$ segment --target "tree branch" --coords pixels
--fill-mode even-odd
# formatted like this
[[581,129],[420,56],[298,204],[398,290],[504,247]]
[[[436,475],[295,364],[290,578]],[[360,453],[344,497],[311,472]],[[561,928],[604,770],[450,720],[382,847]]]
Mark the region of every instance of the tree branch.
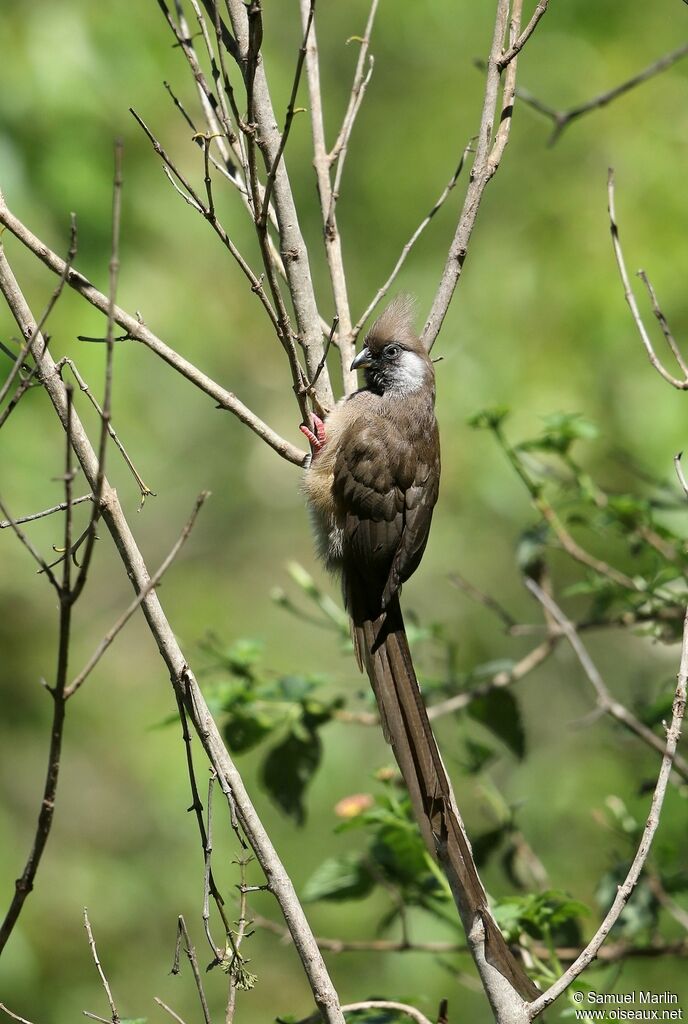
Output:
[[589,100],[565,110],[558,110],[543,102],[527,90],[519,87],[516,92],[518,99],[554,122],[554,128],[547,145],[553,145],[559,138],[564,130],[575,120],[594,110],[602,108],[629,91],[670,67],[688,54],[688,42],[677,49],[663,56],[633,76],[613,88],[598,95]]
[[[437,338],[463,268],[471,235],[485,188],[497,170],[505,147],[508,141],[514,95],[517,58],[516,53],[508,64],[504,86],[501,121],[493,138],[493,127],[496,117],[501,71],[499,63],[503,55],[502,48],[509,18],[509,0],[497,0],[497,5],[493,38],[487,64],[485,89],[481,121],[470,179],[463,206],[441,279],[421,337],[427,349],[431,350]],[[521,0],[514,0],[510,33],[514,43],[519,39]]]
[[[685,372],[681,359],[677,355],[677,360],[681,369],[684,370],[684,379],[678,379],[668,372],[655,353],[652,342],[642,319],[630,282],[621,246],[615,211],[615,182],[613,169],[610,168],[608,174],[608,208],[613,248],[627,303],[650,362],[662,377],[666,381],[679,390],[688,390],[688,376]],[[650,290],[651,298],[655,294]],[[674,346],[670,346],[675,355]],[[660,323],[665,323],[662,316]]]
[[[226,797],[238,815],[241,826],[266,876],[268,887],[278,901],[300,957],[316,1003],[328,1024],[345,1024],[337,995],[292,883],[250,799],[239,773],[226,748],[196,680],[186,661],[160,603],[156,590],[151,590],[142,601],[142,609],[162,657],[168,668],[173,687],[185,705]],[[40,378],[62,423],[66,426],[67,404],[65,387],[55,370],[54,360],[43,344],[42,336],[35,333],[36,324],[0,245],[0,287],[24,336],[32,336],[32,354],[40,360]],[[102,517],[114,541],[127,573],[137,593],[145,589],[151,579],[114,490],[105,479],[101,504]],[[73,449],[90,485],[94,488],[97,478],[97,456],[75,412],[71,421]]]
[[686,689],[688,678],[688,610],[685,618],[680,663],[670,725],[667,731],[664,754],[645,827],[635,856],[624,881],[618,888],[617,894],[607,914],[593,937],[574,962],[562,976],[528,1007],[531,1021],[556,1000],[589,965],[594,959],[607,936],[618,919],[638,882],[649,853],[653,839],[658,827],[663,803],[676,752],[686,705]]
[[[230,411],[281,456],[296,465],[302,465],[307,456],[305,452],[284,439],[260,419],[232,393],[222,387],[162,341],[142,322],[115,305],[114,319],[127,333],[128,338],[142,342],[189,381],[216,401],[220,408]],[[65,272],[66,263],[44,243],[31,233],[8,209],[0,192],[0,222],[28,249],[55,274],[60,275]],[[68,268],[66,277],[67,283],[97,309],[107,315],[108,299],[81,274]]]
[[[552,598],[533,579],[525,578],[525,585],[552,617],[568,640],[596,694],[598,708],[618,722],[657,752],[664,756],[666,747],[662,740],[624,706],[613,698],[576,631],[575,627]],[[688,782],[688,762],[677,753],[673,761],[673,767],[684,780]]]

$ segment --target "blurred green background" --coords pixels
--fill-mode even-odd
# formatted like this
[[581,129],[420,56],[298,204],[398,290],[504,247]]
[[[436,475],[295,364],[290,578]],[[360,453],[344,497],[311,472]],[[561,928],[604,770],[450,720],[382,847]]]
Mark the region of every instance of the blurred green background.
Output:
[[[405,606],[423,622],[442,622],[457,644],[459,668],[525,652],[529,641],[505,637],[494,620],[451,587],[446,574],[454,569],[502,599],[523,622],[537,617],[515,567],[514,548],[522,528],[534,519],[525,493],[487,435],[469,430],[467,418],[485,405],[509,405],[514,437],[536,434],[544,414],[581,411],[601,429],[584,453],[586,467],[612,483],[623,474],[614,454],[623,449],[656,476],[670,477],[672,455],[688,443],[684,395],[669,388],[648,365],[624,302],[611,248],[606,211],[606,168],[616,167],[619,219],[630,268],[647,267],[678,339],[688,334],[685,280],[688,63],[683,63],[572,127],[549,149],[550,123],[518,103],[504,164],[485,195],[461,284],[438,342],[438,408],[443,448],[443,490],[423,567],[405,591]],[[124,205],[119,302],[293,441],[301,439],[286,364],[246,282],[206,225],[174,192],[128,110],[132,105],[200,186],[203,160],[162,85],[165,79],[195,114],[191,77],[155,3],[4,2],[1,9],[0,184],[10,208],[59,253],[67,250],[69,210],[79,217],[79,269],[105,289],[109,246],[113,139],[124,138]],[[34,890],[0,965],[0,999],[37,1024],[78,1020],[83,1009],[108,1015],[81,923],[86,905],[122,1016],[164,1019],[152,996],[167,1000],[190,1023],[200,1019],[191,980],[170,977],[177,914],[184,913],[203,958],[201,918],[203,870],[178,728],[155,729],[174,709],[172,690],[150,635],[137,617],[70,706],[55,828]],[[202,639],[211,631],[228,644],[243,636],[264,642],[266,664],[282,672],[325,672],[336,689],[365,690],[352,659],[329,634],[293,619],[270,599],[274,587],[294,590],[284,564],[295,557],[337,596],[316,565],[296,471],[142,346],[132,342],[115,349],[114,423],[146,482],[157,492],[139,513],[136,486],[112,451],[109,467],[150,568],[162,561],[203,487],[213,492],[184,551],[160,588],[161,600],[190,662],[203,669]],[[338,209],[353,313],[357,317],[442,189],[479,122],[483,81],[472,60],[487,55],[494,4],[385,3],[381,6],[371,46],[376,68],[352,138]],[[618,838],[594,818],[610,794],[617,794],[643,818],[649,798],[638,787],[657,770],[656,758],[603,721],[574,728],[593,702],[570,651],[562,649],[519,688],[529,747],[524,762],[505,754],[487,773],[507,801],[520,804],[520,824],[555,885],[592,906],[591,930],[599,913],[593,890],[618,852]],[[54,596],[10,531],[0,533],[0,905],[6,905],[28,849],[42,786],[50,707],[39,681],[53,672],[57,617]],[[519,82],[555,108],[571,106],[623,80],[686,39],[688,10],[677,0],[655,3],[571,0],[550,9],[520,61]],[[308,825],[300,830],[276,810],[259,786],[256,754],[240,759],[247,785],[298,889],[323,859],[355,844],[356,836],[333,836],[335,802],[353,792],[375,790],[371,775],[391,758],[378,731],[334,723],[326,728],[324,763],[310,791]],[[328,957],[343,1001],[375,995],[410,999],[431,1016],[445,995],[456,1020],[490,1020],[482,994],[457,982],[456,969],[473,972],[467,959],[365,954]],[[62,436],[46,397],[36,388],[9,421],[0,445],[0,489],[14,516],[58,502]],[[310,1013],[310,996],[294,950],[259,930],[248,948],[259,985],[239,1000],[238,1022]],[[317,18],[329,140],[333,140],[345,107],[360,34],[368,12],[364,2],[323,3]],[[589,641],[612,690],[629,703],[676,672],[679,649],[608,632]],[[86,598],[79,604],[71,664],[78,668],[130,598],[129,584],[103,530]],[[288,163],[324,317],[333,315],[323,255],[307,115],[298,115],[288,144]],[[103,350],[75,336],[104,334],[104,318],[69,292],[51,317],[52,352],[71,355],[98,395],[102,386]],[[419,321],[429,307],[456,220],[465,178],[415,248],[398,283],[419,298]],[[277,112],[286,108],[301,33],[296,3],[266,0],[264,52]],[[362,903],[310,905],[308,913],[318,934],[361,939],[373,935],[384,901],[377,897]],[[688,1007],[685,962],[666,959],[628,964],[616,987],[675,991]],[[35,312],[43,307],[55,284],[50,275],[6,235],[7,254]],[[219,215],[245,254],[258,266],[250,225],[235,193],[216,184]],[[493,823],[482,789],[472,780],[458,793],[470,832],[483,832]],[[217,818],[216,867],[229,896],[235,890],[237,842]],[[662,835],[685,843],[683,796],[671,790]],[[59,541],[61,525],[52,518],[31,526],[31,538],[46,552]],[[450,770],[461,723],[444,721],[439,731]],[[216,971],[206,980],[213,1011],[219,1019],[226,982]],[[453,938],[421,915],[413,926],[418,938]],[[486,883],[496,897],[513,891],[502,873],[491,867]],[[15,325],[2,309],[0,337],[15,338]],[[565,562],[555,563],[557,586],[574,577]],[[254,907],[277,919],[277,905],[259,896]],[[78,407],[95,434],[98,422],[82,401]]]

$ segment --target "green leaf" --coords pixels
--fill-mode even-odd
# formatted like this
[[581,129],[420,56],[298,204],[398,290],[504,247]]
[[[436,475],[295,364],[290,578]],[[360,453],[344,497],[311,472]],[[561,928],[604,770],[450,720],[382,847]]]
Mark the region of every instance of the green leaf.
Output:
[[480,868],[485,864],[491,855],[495,853],[510,830],[510,825],[503,825],[471,839],[471,844],[476,865]]
[[469,775],[476,775],[486,767],[488,763],[496,759],[498,755],[495,749],[487,745],[466,737],[464,744],[466,755],[466,760],[462,762],[462,766]]
[[520,709],[516,699],[510,691],[503,689],[496,689],[481,697],[474,699],[467,707],[468,715],[485,726],[495,735],[520,759],[524,757],[526,749],[525,734]]
[[644,724],[650,727],[661,723],[662,721],[671,719],[674,699],[674,690],[672,686],[671,691],[662,694],[651,703],[643,707],[638,710],[638,716]]
[[303,735],[298,735],[291,730],[283,741],[271,749],[263,763],[261,774],[262,783],[271,797],[280,808],[299,825],[303,825],[306,818],[306,811],[303,800],[306,788],[311,780],[321,760],[321,742],[317,732],[307,732]]
[[317,682],[312,678],[290,675],[282,677],[278,680],[278,687],[281,698],[294,702],[302,702],[313,690],[317,686]]
[[592,440],[598,436],[598,430],[593,424],[577,413],[557,413],[544,418],[544,429],[541,435],[533,439],[527,440],[516,446],[516,451],[535,451],[552,452],[562,455],[566,455],[575,440]]
[[477,429],[496,429],[503,423],[510,414],[510,410],[506,407],[494,407],[481,410],[468,418],[467,422],[468,426]]
[[327,859],[319,866],[304,886],[302,893],[302,899],[307,902],[319,900],[339,901],[365,898],[375,886],[375,880],[371,874],[361,854],[353,852],[340,857]]
[[541,577],[543,571],[549,536],[549,529],[547,524],[543,523],[527,529],[521,535],[516,546],[516,564],[523,574],[537,580]]
[[[634,891],[633,898],[624,908],[615,926],[616,933],[622,938],[635,938],[641,934],[648,936],[653,933],[659,917],[660,905],[645,880],[641,880]],[[595,896],[600,906],[606,910],[617,895],[619,885],[625,878],[630,865],[626,863],[618,865],[602,877],[595,891]]]
[[223,724],[223,735],[232,753],[242,753],[254,747],[273,731],[278,723],[263,713],[259,712],[249,704],[235,704],[228,717]]
[[566,929],[580,917],[589,913],[588,907],[580,901],[572,899],[566,894],[558,890],[548,890],[544,892],[511,897],[498,902],[494,908],[495,919],[510,940],[517,938],[521,931],[525,931],[534,938],[543,939],[563,927]]

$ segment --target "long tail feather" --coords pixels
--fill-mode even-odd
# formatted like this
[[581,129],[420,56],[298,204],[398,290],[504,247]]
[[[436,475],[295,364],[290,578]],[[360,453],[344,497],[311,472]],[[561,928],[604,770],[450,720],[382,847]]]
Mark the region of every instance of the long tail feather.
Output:
[[350,607],[353,620],[354,642],[359,660],[363,662],[375,694],[385,737],[391,745],[409,793],[415,816],[428,849],[444,868],[458,906],[465,929],[469,935],[478,915],[485,929],[485,955],[488,962],[500,972],[525,999],[535,998],[539,993],[509,949],[489,909],[487,897],[475,867],[470,847],[451,786],[437,746],[418,685],[409,648],[398,599],[394,598],[383,615],[373,620],[357,616],[354,601]]

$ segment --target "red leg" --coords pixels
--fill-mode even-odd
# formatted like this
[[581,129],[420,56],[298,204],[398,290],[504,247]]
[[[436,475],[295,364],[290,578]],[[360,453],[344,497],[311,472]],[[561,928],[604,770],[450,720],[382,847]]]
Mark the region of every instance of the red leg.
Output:
[[325,426],[322,420],[316,414],[311,413],[312,429],[308,426],[301,424],[299,428],[308,440],[311,448],[312,457],[314,458],[319,454],[326,442],[326,435]]

